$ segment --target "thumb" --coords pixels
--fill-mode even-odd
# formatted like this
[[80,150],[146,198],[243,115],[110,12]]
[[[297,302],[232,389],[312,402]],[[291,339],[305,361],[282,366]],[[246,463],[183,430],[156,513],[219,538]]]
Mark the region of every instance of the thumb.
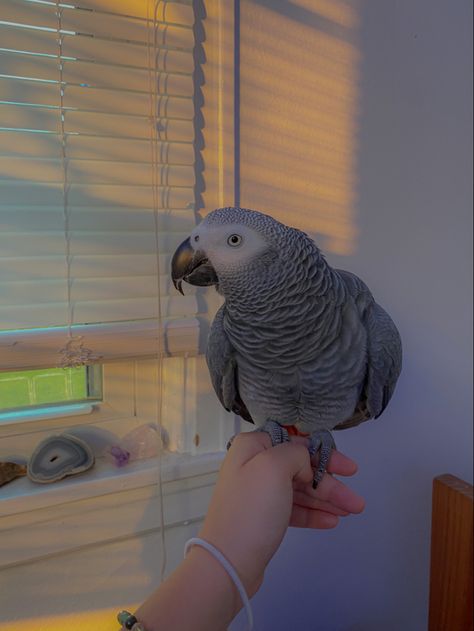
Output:
[[313,478],[313,471],[311,465],[310,455],[308,450],[304,443],[288,442],[279,445],[260,453],[257,457],[269,459],[274,466],[276,472],[282,473],[285,477],[305,483],[310,482]]
[[234,437],[230,448],[226,457],[227,462],[239,467],[243,465],[261,452],[272,449],[271,439],[267,433],[255,431],[243,432]]

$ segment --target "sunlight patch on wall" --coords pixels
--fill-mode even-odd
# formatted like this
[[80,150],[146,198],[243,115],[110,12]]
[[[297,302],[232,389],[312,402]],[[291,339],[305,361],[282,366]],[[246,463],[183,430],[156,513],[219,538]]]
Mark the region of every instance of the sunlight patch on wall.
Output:
[[325,251],[346,255],[354,251],[357,235],[354,217],[355,195],[355,160],[357,128],[357,76],[359,56],[355,41],[357,22],[356,11],[349,2],[337,2],[296,0],[292,2],[257,0],[243,0],[241,4],[241,75],[240,96],[241,206],[264,211],[311,234]]

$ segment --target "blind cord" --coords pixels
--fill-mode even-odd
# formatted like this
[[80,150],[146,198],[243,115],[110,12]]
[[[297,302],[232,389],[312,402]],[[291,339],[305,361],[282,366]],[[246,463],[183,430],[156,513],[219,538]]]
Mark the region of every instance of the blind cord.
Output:
[[[157,18],[158,2],[154,0],[147,0],[147,46],[149,94],[150,148],[151,149],[153,217],[153,222],[155,245],[156,271],[157,317],[157,334],[158,342],[156,363],[157,375],[157,423],[161,438],[163,434],[162,420],[163,402],[163,340],[165,332],[162,319],[160,253],[159,238],[158,185],[159,187],[157,168],[158,161],[157,154],[157,116],[158,96],[157,92],[158,82],[158,74],[156,66],[158,53],[156,32],[157,28]],[[157,485],[160,505],[159,515],[160,521],[161,559],[160,578],[162,583],[165,576],[167,561],[164,509],[164,500],[162,474],[161,447],[158,451],[157,471],[158,475]],[[151,4],[153,8],[153,17],[150,16]]]
[[63,189],[63,212],[65,247],[66,270],[67,306],[67,335],[68,339],[65,345],[58,351],[61,357],[59,365],[64,368],[84,366],[92,363],[100,358],[84,345],[83,336],[74,336],[72,328],[74,321],[74,303],[72,299],[72,286],[73,282],[72,269],[71,239],[70,220],[68,172],[67,151],[67,135],[65,129],[63,58],[62,10],[58,0],[56,1],[58,52],[59,87],[59,104],[61,147],[61,157]]

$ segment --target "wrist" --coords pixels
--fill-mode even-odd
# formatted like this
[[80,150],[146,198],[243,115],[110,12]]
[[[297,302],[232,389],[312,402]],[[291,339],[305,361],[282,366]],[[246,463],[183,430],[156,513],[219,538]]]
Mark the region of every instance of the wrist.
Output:
[[142,605],[135,614],[148,631],[158,631],[163,628],[172,631],[180,631],[191,628],[195,631],[225,631],[242,606],[238,592],[224,569],[206,550],[193,546],[181,564],[166,580]]
[[184,563],[188,570],[195,578],[195,580],[201,582],[206,592],[214,598],[224,612],[228,612],[228,624],[234,618],[241,609],[243,604],[237,589],[234,583],[225,569],[221,564],[210,552],[203,548],[195,545],[190,548]]
[[[217,532],[207,528],[205,523],[203,529],[198,535],[218,549],[223,554],[233,567],[243,585],[248,598],[252,598],[258,590],[263,581],[265,567],[260,570],[262,564],[259,562],[258,555],[251,555],[248,550],[244,549],[237,542],[233,543],[226,537],[219,536]],[[242,605],[240,598],[239,601]]]

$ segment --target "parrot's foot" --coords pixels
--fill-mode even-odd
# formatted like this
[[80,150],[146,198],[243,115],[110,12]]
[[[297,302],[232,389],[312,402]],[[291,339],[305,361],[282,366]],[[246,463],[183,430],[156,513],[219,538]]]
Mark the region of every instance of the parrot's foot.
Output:
[[[269,420],[263,425],[255,430],[255,432],[263,432],[267,433],[270,437],[272,442],[272,446],[286,442],[290,441],[289,434],[286,428],[274,421]],[[226,449],[229,450],[231,446],[233,441],[238,434],[231,437],[227,443]]]
[[315,455],[319,450],[319,463],[317,468],[315,469],[313,481],[313,489],[316,489],[326,471],[326,469],[332,450],[336,448],[335,442],[330,432],[326,430],[323,430],[312,433],[309,438],[310,445],[309,446],[309,451],[311,456]]
[[255,431],[267,433],[270,437],[272,442],[272,446],[274,446],[285,442],[289,442],[290,438],[287,430],[277,422],[271,420],[267,420],[265,424],[260,427]]

